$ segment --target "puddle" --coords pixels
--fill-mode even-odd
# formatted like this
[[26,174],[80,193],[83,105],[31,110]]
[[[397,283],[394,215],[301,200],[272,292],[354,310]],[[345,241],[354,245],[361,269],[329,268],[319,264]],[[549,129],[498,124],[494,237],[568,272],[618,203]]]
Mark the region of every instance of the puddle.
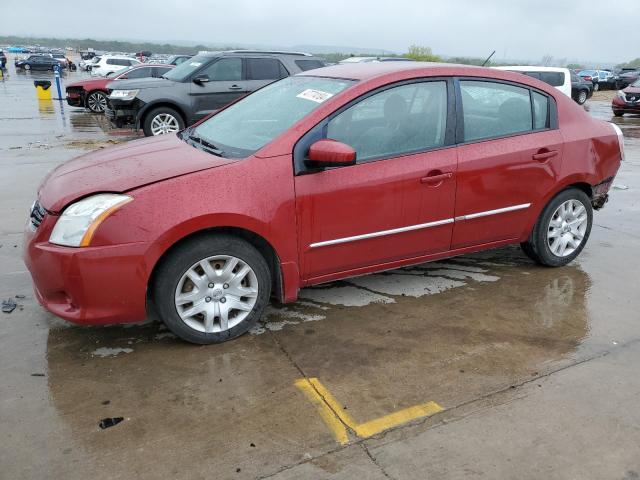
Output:
[[91,355],[95,357],[115,357],[121,354],[126,353],[130,353],[134,350],[130,348],[115,348],[101,347],[91,352]]

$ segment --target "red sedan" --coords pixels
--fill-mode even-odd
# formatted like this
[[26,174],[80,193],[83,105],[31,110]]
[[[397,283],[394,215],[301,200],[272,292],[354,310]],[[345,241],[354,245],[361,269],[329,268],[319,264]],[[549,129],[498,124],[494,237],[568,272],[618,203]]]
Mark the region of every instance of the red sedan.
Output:
[[115,80],[126,79],[132,79],[152,77],[160,77],[174,67],[174,65],[156,64],[139,64],[121,71],[109,77],[99,78],[91,78],[68,84],[66,88],[66,97],[67,103],[71,106],[88,108],[91,112],[98,113],[103,113],[107,103],[107,85]]
[[612,108],[614,115],[619,117],[624,115],[625,113],[632,114],[640,114],[640,80],[639,80],[623,89],[618,91],[616,97],[613,98],[612,103]]
[[615,125],[593,119],[571,99],[545,83],[523,75],[484,68],[405,62],[330,66],[279,80],[240,100],[198,124],[175,134],[138,140],[78,157],[52,171],[41,185],[25,235],[25,261],[33,277],[37,299],[54,314],[81,325],[142,321],[152,303],[168,327],[181,338],[194,343],[220,342],[239,336],[256,323],[272,295],[282,302],[295,302],[300,288],[355,275],[384,270],[510,244],[521,244],[526,254],[540,264],[556,267],[571,263],[586,245],[593,221],[593,210],[603,206],[624,154],[622,133]]

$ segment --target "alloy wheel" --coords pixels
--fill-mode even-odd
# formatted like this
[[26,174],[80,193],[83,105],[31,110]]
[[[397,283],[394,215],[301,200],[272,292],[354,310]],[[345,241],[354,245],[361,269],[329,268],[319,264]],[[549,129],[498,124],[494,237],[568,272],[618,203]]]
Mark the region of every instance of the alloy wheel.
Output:
[[166,113],[160,113],[153,118],[151,122],[151,131],[154,136],[164,134],[171,133],[179,131],[179,124],[177,119],[173,115]]
[[259,289],[257,277],[253,269],[245,262],[237,257],[224,255],[218,255],[206,258],[192,265],[181,277],[176,287],[174,299],[176,310],[183,322],[191,328],[197,331],[207,333],[218,333],[226,331],[241,323],[252,311],[257,301]]
[[584,90],[579,93],[578,103],[581,105],[585,103],[587,99],[587,94]]
[[98,113],[104,112],[107,103],[105,95],[99,92],[94,92],[88,97],[87,101],[87,105],[89,109],[93,112]]
[[565,257],[570,255],[579,248],[584,238],[588,224],[588,215],[585,207],[579,200],[571,199],[561,204],[556,210],[552,216],[548,227],[547,240],[550,251],[557,257]]

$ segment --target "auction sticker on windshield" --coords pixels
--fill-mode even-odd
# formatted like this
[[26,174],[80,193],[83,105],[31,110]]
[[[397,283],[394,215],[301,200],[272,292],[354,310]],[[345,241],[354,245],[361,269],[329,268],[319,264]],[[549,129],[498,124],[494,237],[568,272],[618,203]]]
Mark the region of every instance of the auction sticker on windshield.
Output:
[[333,96],[333,94],[326,92],[318,90],[312,89],[307,89],[302,92],[295,97],[306,99],[313,101],[317,103],[321,103],[325,101],[329,98]]

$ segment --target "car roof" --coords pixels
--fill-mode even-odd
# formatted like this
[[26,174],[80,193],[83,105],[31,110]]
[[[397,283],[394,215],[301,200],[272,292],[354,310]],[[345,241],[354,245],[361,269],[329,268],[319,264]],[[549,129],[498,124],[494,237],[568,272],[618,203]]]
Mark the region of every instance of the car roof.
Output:
[[276,51],[248,50],[228,50],[226,51],[204,51],[198,52],[198,55],[208,56],[212,57],[219,56],[233,56],[253,55],[261,56],[259,55],[270,57],[277,56],[296,57],[302,59],[307,59],[318,58],[311,54],[302,52]]
[[[316,76],[362,80],[411,70],[422,71],[428,76],[464,74],[465,70],[471,70],[475,72],[481,69],[486,71],[490,77],[496,72],[491,69],[473,66],[442,63],[422,62],[352,62],[354,63],[338,64],[313,70],[311,75]],[[302,72],[297,75],[302,75],[309,74],[309,72]]]
[[555,97],[564,95],[555,88],[535,78],[511,71],[477,66],[441,63],[423,62],[383,62],[371,63],[362,63],[339,64],[299,73],[296,76],[307,76],[367,81],[375,79],[375,83],[381,84],[388,78],[390,82],[414,79],[424,77],[449,77],[453,76],[487,78],[517,83],[530,86],[546,92],[548,94]]
[[495,69],[503,70],[535,72],[561,72],[565,73],[569,70],[567,68],[559,67],[535,66],[496,66]]

